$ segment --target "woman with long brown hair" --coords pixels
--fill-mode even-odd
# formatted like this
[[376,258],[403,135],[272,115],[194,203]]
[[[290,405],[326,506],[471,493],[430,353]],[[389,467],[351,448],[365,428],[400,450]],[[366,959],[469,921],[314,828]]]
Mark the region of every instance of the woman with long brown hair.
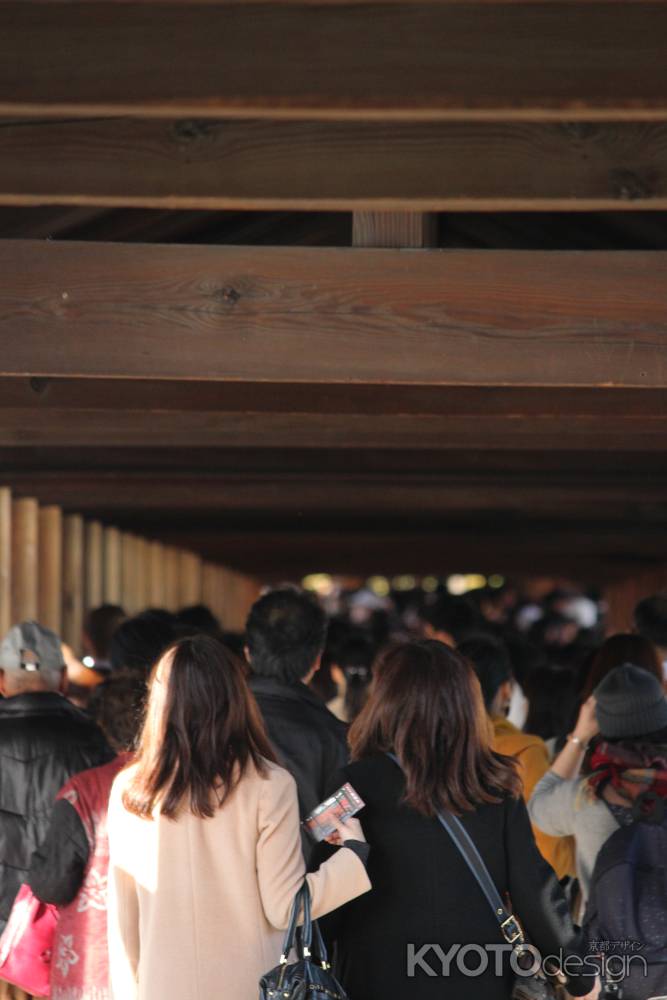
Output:
[[643,636],[632,633],[619,633],[607,638],[593,656],[581,693],[580,701],[582,706],[604,678],[616,668],[625,664],[631,664],[652,673],[662,685],[664,678],[661,657],[656,647]]
[[[144,727],[136,760],[114,783],[109,808],[110,863],[108,912],[111,987],[114,1000],[256,1000],[259,976],[277,964],[292,902],[304,878],[296,788],[293,778],[277,764],[240,663],[217,639],[201,636],[183,639],[165,652],[153,672]],[[318,872],[308,875],[314,915],[326,913],[370,888],[364,864],[367,849],[358,821],[350,820],[337,831],[343,846]]]
[[[497,918],[454,843],[437,818],[438,811],[456,815],[482,857],[500,894],[510,894],[512,907],[533,942],[546,956],[563,948],[580,957],[566,902],[553,872],[536,849],[514,761],[491,751],[491,734],[478,680],[469,662],[438,640],[400,644],[387,650],[376,663],[370,697],[350,730],[353,761],[336,780],[349,780],[367,804],[359,816],[371,850],[368,868],[374,891],[344,907],[327,921],[329,934],[338,941],[339,975],[352,997],[373,1000],[396,998],[403,1000],[506,1000],[510,992],[510,968]],[[588,994],[594,982],[590,975],[572,978],[568,988],[576,995]]]

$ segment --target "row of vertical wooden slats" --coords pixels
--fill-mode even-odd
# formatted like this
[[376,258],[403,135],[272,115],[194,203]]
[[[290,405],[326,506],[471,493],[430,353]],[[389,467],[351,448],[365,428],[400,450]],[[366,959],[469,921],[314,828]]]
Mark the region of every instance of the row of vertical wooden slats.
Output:
[[13,497],[9,488],[0,487],[0,635],[4,635],[14,622],[33,619],[56,631],[75,651],[79,651],[85,612],[104,603],[119,604],[131,615],[149,607],[175,610],[204,602],[230,631],[241,631],[250,605],[259,592],[255,580],[222,566],[204,561],[200,555],[155,541],[69,513],[54,505],[41,506],[35,498]]

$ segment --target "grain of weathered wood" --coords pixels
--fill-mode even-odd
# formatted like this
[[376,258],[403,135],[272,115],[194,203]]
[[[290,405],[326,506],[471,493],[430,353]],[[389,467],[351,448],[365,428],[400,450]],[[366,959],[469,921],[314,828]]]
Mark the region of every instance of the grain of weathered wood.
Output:
[[667,126],[663,123],[423,123],[158,120],[93,118],[89,119],[1,121],[0,126],[0,204],[133,206],[188,209],[431,210],[578,210],[667,208]]
[[1,241],[0,337],[3,343],[0,375],[48,375],[333,383],[464,385],[667,387],[667,252],[565,253],[204,247],[109,245]]
[[499,3],[330,5],[326,4],[240,4],[42,3],[4,2],[0,7],[0,114],[85,115],[96,114],[305,117],[514,118],[662,117],[667,111],[667,10],[663,4],[636,0],[632,3]]

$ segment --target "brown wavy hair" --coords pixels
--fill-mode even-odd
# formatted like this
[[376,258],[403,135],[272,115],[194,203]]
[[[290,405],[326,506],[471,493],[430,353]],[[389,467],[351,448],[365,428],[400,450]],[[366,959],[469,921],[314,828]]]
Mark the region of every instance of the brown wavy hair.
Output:
[[581,700],[585,702],[605,676],[617,667],[626,664],[631,664],[644,669],[655,676],[662,686],[664,681],[661,657],[653,643],[642,636],[632,633],[618,633],[608,638],[597,651],[592,660],[581,694]]
[[433,816],[437,810],[448,810],[459,814],[485,803],[499,802],[506,795],[521,796],[521,785],[515,760],[495,754],[491,748],[492,735],[478,680],[470,663],[459,654],[439,641],[429,640],[394,645],[381,654],[376,663],[369,699],[351,728],[349,737],[353,760],[392,750],[400,760],[406,776],[405,803],[427,816]]
[[250,763],[262,774],[266,774],[266,762],[275,760],[257,705],[248,687],[241,662],[218,640],[202,634],[180,640],[165,651],[152,671],[146,714],[137,755],[132,766],[132,775],[122,801],[129,811],[149,820],[156,809],[169,818],[174,818],[185,807],[198,817],[210,817],[224,804]]

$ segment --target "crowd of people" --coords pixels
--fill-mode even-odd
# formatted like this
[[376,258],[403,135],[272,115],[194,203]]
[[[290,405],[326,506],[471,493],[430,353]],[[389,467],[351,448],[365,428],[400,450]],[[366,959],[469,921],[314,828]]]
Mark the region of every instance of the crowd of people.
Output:
[[[562,589],[529,599],[507,584],[455,597],[443,587],[378,596],[370,590],[341,591],[325,602],[287,585],[262,594],[249,613],[244,635],[228,633],[204,606],[127,616],[121,607],[106,605],[88,614],[78,651],[36,622],[17,623],[0,643],[0,933],[0,1000],[26,1000],[12,960],[15,909],[26,893],[57,914],[48,956],[51,998],[63,1000],[255,1000],[261,975],[277,965],[295,897],[304,885],[334,959],[336,975],[351,1000],[457,1000],[570,995],[644,1000],[667,995],[667,596],[648,597],[636,607],[633,632],[608,636],[597,595]],[[322,801],[348,782],[365,804],[357,816],[334,821],[334,833],[318,844],[302,822]],[[503,902],[495,912],[480,884],[480,867]],[[537,959],[525,975],[525,955]]]

